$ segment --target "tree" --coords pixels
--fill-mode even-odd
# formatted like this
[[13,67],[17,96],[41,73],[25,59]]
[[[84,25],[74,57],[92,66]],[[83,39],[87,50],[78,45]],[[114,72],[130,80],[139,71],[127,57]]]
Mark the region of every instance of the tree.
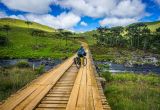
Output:
[[63,34],[64,29],[60,29],[62,28],[58,29],[58,33],[59,37],[58,37],[60,40],[59,46],[60,45],[61,47],[61,39],[62,39],[64,35]]
[[146,50],[149,45],[148,44],[150,40],[150,30],[149,27],[148,29],[146,25],[142,30],[141,35],[142,33],[143,39],[143,50]]
[[0,36],[0,46],[4,46],[8,44],[9,41],[7,37],[3,36]]
[[4,25],[3,28],[6,32],[7,34],[8,37],[8,34],[11,29],[9,25]]
[[71,36],[72,33],[68,31],[64,32],[63,31],[63,35],[65,35],[66,45],[67,47],[67,40],[70,34]]
[[160,33],[160,27],[155,30],[157,31],[155,32]]
[[27,24],[28,28],[28,33],[29,31],[29,25],[31,25],[33,23],[29,21],[24,22]]
[[105,40],[105,36],[104,31],[105,33],[105,28],[100,26],[100,27],[97,28],[98,31],[100,35],[101,36],[97,37],[97,43],[102,45],[106,42],[104,42]]
[[110,29],[112,34],[113,40],[113,44],[111,45],[115,46],[119,46],[120,42],[121,34],[123,31],[123,27],[119,26],[118,27],[114,27]]

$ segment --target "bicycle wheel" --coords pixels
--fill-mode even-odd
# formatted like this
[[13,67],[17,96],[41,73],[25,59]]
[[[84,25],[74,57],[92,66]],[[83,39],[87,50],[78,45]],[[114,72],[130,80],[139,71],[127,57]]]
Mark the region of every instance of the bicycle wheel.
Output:
[[80,62],[81,64],[80,59],[81,58],[76,57],[75,59],[74,57],[74,62],[77,68],[79,69],[80,67]]
[[87,64],[87,58],[85,56],[83,59],[83,65],[86,66]]

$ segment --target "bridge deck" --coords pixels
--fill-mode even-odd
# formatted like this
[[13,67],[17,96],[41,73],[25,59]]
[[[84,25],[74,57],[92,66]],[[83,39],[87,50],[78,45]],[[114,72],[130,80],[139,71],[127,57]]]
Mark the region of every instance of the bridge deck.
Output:
[[39,110],[88,110],[109,110],[111,109],[107,102],[102,89],[100,82],[98,81],[98,77],[92,61],[91,55],[89,54],[87,45],[85,45],[88,54],[87,55],[87,65],[83,67],[82,67],[78,70],[73,63],[73,58],[76,56],[74,56],[70,58],[60,65],[59,65],[54,69],[44,74],[35,80],[19,91],[15,94],[10,97],[1,105],[0,106],[0,110],[30,110],[34,109]]

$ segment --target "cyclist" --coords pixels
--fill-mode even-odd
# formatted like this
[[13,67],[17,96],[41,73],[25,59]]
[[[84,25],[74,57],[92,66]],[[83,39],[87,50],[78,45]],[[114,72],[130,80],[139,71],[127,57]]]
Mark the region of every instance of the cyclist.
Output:
[[83,47],[84,46],[81,46],[77,53],[78,57],[82,58],[80,57],[84,58],[82,57],[86,56],[86,53]]
[[86,55],[86,53],[83,47],[84,46],[81,46],[77,53],[78,56],[80,60],[82,66],[84,63],[84,58]]

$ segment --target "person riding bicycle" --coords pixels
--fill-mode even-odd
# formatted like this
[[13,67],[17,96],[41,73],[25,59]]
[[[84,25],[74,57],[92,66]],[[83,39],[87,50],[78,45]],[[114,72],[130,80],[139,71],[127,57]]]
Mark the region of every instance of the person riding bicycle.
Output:
[[86,53],[83,47],[84,46],[81,46],[77,53],[78,57],[82,57],[86,56]]
[[82,45],[77,52],[77,56],[79,57],[74,58],[74,63],[76,64],[77,68],[81,68],[79,67],[84,66],[87,64],[87,59],[86,56],[85,58],[86,54],[85,50]]

